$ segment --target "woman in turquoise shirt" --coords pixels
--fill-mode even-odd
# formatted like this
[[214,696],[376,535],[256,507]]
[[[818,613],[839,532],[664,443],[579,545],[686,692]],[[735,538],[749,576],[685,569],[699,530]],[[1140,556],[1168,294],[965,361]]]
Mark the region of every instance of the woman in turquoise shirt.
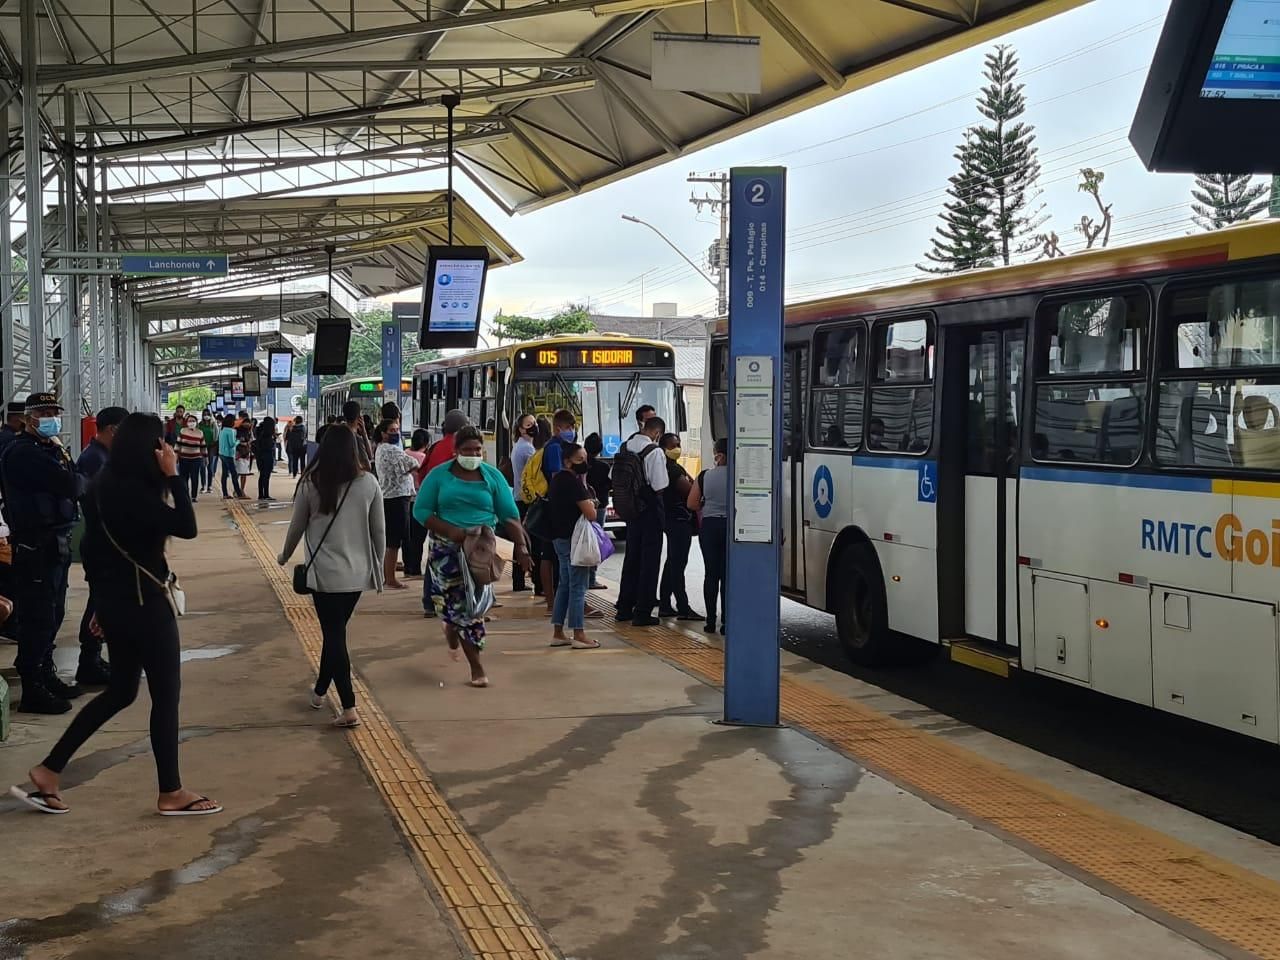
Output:
[[466,561],[461,548],[470,528],[504,526],[507,537],[515,543],[515,561],[528,571],[530,563],[526,538],[510,486],[500,471],[483,461],[483,436],[475,426],[465,426],[455,434],[455,457],[428,473],[419,490],[413,510],[414,518],[428,530],[428,564],[449,646],[457,660],[459,650],[465,655],[471,670],[471,687],[488,687],[488,680],[479,659],[486,638],[483,617],[473,618],[468,614],[462,569]]
[[222,493],[223,499],[230,499],[227,490],[228,476],[232,480],[235,499],[245,499],[235,465],[235,457],[237,441],[234,415],[227,415],[218,436],[218,453],[222,467]]

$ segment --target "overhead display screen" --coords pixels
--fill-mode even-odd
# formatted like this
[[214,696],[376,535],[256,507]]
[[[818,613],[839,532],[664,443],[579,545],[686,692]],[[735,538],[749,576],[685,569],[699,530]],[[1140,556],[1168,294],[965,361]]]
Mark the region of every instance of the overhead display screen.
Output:
[[601,344],[530,348],[520,351],[517,357],[517,366],[523,369],[573,370],[674,366],[674,361],[670,351],[653,348]]
[[232,402],[239,402],[245,400],[245,389],[243,380],[231,380],[229,395]]
[[478,343],[482,304],[489,256],[487,247],[438,246],[430,248],[423,288],[422,318],[418,344],[423,348],[474,347]]
[[1280,99],[1280,5],[1272,0],[1233,0],[1201,89],[1201,97],[1212,99]]
[[288,388],[292,386],[293,364],[293,353],[288,350],[269,350],[269,364],[268,387],[273,388]]
[[242,370],[244,393],[248,396],[261,396],[261,376],[258,368],[246,366]]

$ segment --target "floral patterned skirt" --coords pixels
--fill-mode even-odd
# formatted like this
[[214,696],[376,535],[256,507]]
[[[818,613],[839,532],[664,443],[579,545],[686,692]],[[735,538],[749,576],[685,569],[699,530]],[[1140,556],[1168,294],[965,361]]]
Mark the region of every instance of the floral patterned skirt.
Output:
[[438,614],[446,623],[455,628],[462,641],[469,644],[477,650],[483,650],[485,643],[484,617],[473,619],[467,614],[466,589],[461,566],[465,561],[460,546],[449,540],[428,535],[428,567],[433,586],[433,597]]

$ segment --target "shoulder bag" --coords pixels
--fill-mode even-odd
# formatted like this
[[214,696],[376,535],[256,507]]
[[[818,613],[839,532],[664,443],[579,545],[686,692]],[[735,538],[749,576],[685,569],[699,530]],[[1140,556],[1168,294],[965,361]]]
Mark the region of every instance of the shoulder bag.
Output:
[[167,580],[162,580],[145,567],[137,562],[129,553],[122,548],[112,535],[107,527],[100,500],[100,494],[95,487],[95,499],[99,516],[99,523],[107,539],[116,551],[134,566],[137,586],[137,598],[140,606],[144,603],[141,588],[141,576],[144,575],[161,589],[176,617],[184,617],[186,610],[186,598],[176,573],[170,572]]
[[[308,543],[306,545],[310,555],[306,563],[296,565],[293,570],[293,590],[295,594],[305,596],[313,593],[307,582],[309,572],[343,505],[350,491],[351,483],[349,483],[339,502],[315,549],[311,550]],[[304,545],[306,539],[304,530]]]

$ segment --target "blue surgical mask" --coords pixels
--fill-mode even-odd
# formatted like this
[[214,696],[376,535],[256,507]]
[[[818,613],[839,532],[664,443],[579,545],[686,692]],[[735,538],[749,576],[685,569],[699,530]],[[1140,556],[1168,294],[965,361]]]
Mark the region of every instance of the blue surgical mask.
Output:
[[570,442],[576,442],[576,430],[567,430],[561,431],[559,435],[561,439]]
[[37,431],[40,436],[46,438],[52,438],[58,435],[61,431],[61,418],[57,416],[51,417],[43,417],[38,420]]

